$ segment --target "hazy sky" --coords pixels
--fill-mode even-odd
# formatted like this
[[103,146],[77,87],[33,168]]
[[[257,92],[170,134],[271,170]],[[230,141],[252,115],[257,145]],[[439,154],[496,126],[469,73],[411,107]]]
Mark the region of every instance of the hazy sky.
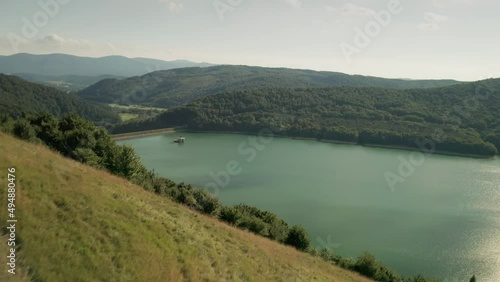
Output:
[[0,54],[9,55],[18,52],[37,53],[63,53],[94,57],[109,55],[123,55],[129,57],[148,57],[168,60],[181,59],[223,64],[238,64],[300,68],[399,78],[451,78],[463,80],[477,80],[492,77],[500,77],[500,2],[492,0],[381,0],[347,1],[323,0],[92,0],[0,0]]

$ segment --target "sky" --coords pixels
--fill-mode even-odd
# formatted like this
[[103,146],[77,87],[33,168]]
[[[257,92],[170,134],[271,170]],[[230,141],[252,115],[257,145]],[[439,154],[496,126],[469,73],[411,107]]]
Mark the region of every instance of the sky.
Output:
[[23,53],[43,54],[60,53],[92,57],[115,55],[173,60],[182,59],[200,62],[323,70],[383,77],[418,79],[439,79],[446,78],[470,81],[500,76],[500,2],[493,0],[369,0],[346,1],[326,0],[37,0],[0,0],[0,55]]

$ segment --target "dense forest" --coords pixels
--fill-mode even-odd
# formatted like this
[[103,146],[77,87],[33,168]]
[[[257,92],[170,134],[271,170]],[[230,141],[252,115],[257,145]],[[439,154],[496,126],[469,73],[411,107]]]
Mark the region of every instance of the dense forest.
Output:
[[65,93],[59,90],[46,86],[28,82],[15,76],[11,76],[0,74],[0,112],[8,114],[12,116],[18,116],[24,113],[36,113],[44,111],[56,116],[60,116],[66,113],[75,112],[80,116],[95,122],[101,125],[106,125],[118,123],[120,119],[117,113],[107,106],[91,102],[86,101],[72,94]]
[[206,191],[181,183],[176,183],[166,178],[157,176],[153,171],[147,170],[132,147],[116,145],[107,131],[79,117],[75,114],[66,114],[59,118],[53,116],[47,113],[41,113],[34,115],[27,115],[15,120],[5,114],[0,115],[0,131],[14,135],[24,140],[44,145],[58,152],[67,157],[91,166],[106,170],[111,173],[125,178],[149,191],[162,195],[199,212],[226,222],[234,226],[310,253],[336,265],[354,271],[378,281],[397,282],[422,282],[431,281],[419,275],[411,278],[404,278],[385,266],[368,253],[364,253],[356,259],[345,258],[334,253],[329,249],[316,250],[311,244],[310,236],[304,228],[297,225],[291,226],[271,212],[262,210],[242,204],[234,206],[223,206],[219,200]]
[[342,87],[312,88],[264,88],[257,90],[244,90],[212,96],[195,101],[186,106],[170,110],[155,118],[141,122],[129,123],[115,128],[114,132],[119,133],[185,125],[188,129],[208,131],[232,131],[256,133],[265,128],[271,129],[274,135],[305,137],[327,140],[333,140],[364,144],[398,146],[465,154],[487,156],[497,155],[500,148],[500,79],[492,79],[484,81],[439,88],[399,90],[368,87],[364,88]]
[[184,105],[194,100],[208,96],[226,92],[267,87],[281,87],[292,88],[299,87],[332,86],[380,87],[394,89],[427,88],[453,85],[460,83],[453,80],[413,80],[389,79],[331,72],[323,72],[308,70],[300,70],[280,68],[268,68],[244,66],[215,66],[206,68],[186,68],[153,72],[140,77],[133,77],[121,80],[113,79],[107,79],[99,82],[77,93],[80,97],[92,101],[110,104],[111,103],[130,105],[130,104],[168,108]]

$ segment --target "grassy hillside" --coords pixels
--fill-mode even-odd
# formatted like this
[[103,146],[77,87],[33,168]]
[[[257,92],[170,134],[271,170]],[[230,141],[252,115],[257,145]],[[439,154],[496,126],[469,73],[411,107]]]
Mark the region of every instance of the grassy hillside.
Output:
[[446,86],[459,83],[453,80],[412,80],[388,79],[355,75],[349,75],[341,73],[279,68],[268,68],[244,66],[216,66],[207,68],[187,68],[153,72],[140,77],[133,77],[122,80],[110,79],[104,80],[77,93],[81,97],[93,101],[105,103],[118,103],[165,107],[172,107],[182,105],[196,99],[225,92],[266,87],[300,87],[323,86],[366,86],[392,88],[424,88]]
[[457,153],[489,156],[497,154],[500,148],[500,78],[473,83],[467,83],[442,88],[401,90],[376,88],[333,87],[323,88],[269,88],[231,92],[197,100],[186,106],[168,111],[153,119],[141,122],[126,124],[115,129],[115,133],[120,133],[187,125],[190,130],[234,131],[256,133],[265,128],[272,128],[275,134],[351,142],[361,144],[389,145],[418,148],[417,140],[430,139],[435,141],[437,150]]
[[103,124],[119,122],[119,117],[110,107],[103,105],[86,101],[74,95],[63,92],[54,88],[26,81],[18,77],[5,75],[0,73],[0,113],[16,116],[22,113],[36,113],[44,111],[56,116],[71,112],[74,112],[83,117],[92,121]]
[[[236,229],[206,216],[201,215],[112,175],[64,158],[41,146],[36,146],[13,138],[0,133],[0,182],[5,188],[8,167],[16,167],[16,205],[18,250],[17,260],[21,265],[15,278],[1,271],[0,281],[322,281],[369,281],[364,278],[336,267],[317,258],[244,231]],[[5,235],[6,208],[0,208],[2,229]],[[6,205],[7,189],[0,189],[0,202]],[[0,244],[0,253],[7,254],[7,244]],[[6,256],[1,255],[0,262],[5,267]]]

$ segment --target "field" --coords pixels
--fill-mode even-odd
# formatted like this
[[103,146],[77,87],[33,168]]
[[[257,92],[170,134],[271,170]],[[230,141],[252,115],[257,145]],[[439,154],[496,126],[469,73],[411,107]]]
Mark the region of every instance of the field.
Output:
[[114,108],[124,109],[127,110],[131,110],[131,109],[136,110],[149,111],[147,110],[159,111],[163,111],[167,110],[165,108],[151,107],[144,106],[138,105],[127,105],[111,104],[107,104],[110,106]]
[[141,117],[145,118],[149,117],[153,117],[167,110],[164,108],[150,107],[138,105],[127,105],[111,104],[107,104],[111,107],[117,110],[120,118],[122,122],[127,122]]

